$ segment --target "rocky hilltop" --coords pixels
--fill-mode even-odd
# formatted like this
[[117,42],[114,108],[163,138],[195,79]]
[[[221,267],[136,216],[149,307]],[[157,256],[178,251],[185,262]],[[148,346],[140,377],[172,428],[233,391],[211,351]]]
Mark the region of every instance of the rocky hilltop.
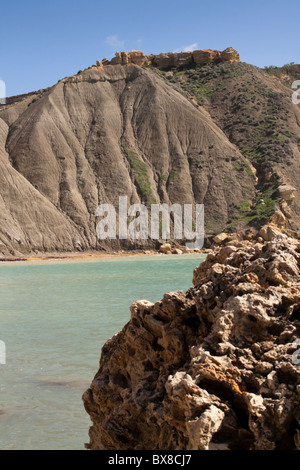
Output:
[[146,55],[141,51],[132,50],[128,54],[124,51],[116,53],[114,58],[110,61],[106,58],[101,61],[97,61],[97,66],[116,65],[121,65],[134,64],[140,66],[150,66],[157,67],[161,69],[167,69],[171,67],[177,67],[207,64],[225,62],[240,62],[240,57],[237,51],[230,47],[223,51],[205,50],[196,50],[192,52],[169,53],[156,55]]
[[98,204],[109,203],[117,207],[119,196],[127,195],[129,204],[142,203],[149,207],[154,203],[205,204],[205,240],[208,247],[215,236],[221,233],[244,233],[250,229],[256,237],[263,226],[271,226],[265,239],[280,230],[296,238],[300,221],[300,183],[298,178],[300,161],[299,107],[291,102],[292,91],[281,78],[242,62],[234,49],[229,48],[224,51],[199,51],[153,55],[146,55],[139,51],[119,52],[111,61],[103,60],[47,89],[8,99],[6,105],[0,107],[0,257],[32,253],[141,248],[146,249],[156,247],[153,241],[116,240],[98,241],[96,234]]
[[257,244],[250,246],[226,246],[211,254],[194,272],[193,287],[186,292],[168,292],[160,302],[153,304],[144,300],[136,302],[131,306],[131,319],[127,325],[103,346],[99,370],[83,398],[85,407],[91,418],[90,441],[87,447],[91,449],[126,450],[148,449],[153,450],[251,450],[300,449],[300,420],[299,403],[300,373],[299,365],[300,299],[300,247],[298,241],[281,235],[265,245]]

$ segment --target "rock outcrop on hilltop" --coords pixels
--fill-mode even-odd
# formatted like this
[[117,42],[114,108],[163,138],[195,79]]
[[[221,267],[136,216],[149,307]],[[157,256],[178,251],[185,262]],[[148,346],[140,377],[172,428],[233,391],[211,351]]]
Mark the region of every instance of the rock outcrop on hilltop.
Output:
[[83,397],[85,407],[93,423],[90,429],[90,449],[128,450],[137,449],[167,450],[247,449],[253,450],[300,449],[300,361],[298,356],[300,325],[300,242],[282,235],[264,245],[258,244],[248,247],[226,246],[211,254],[194,272],[193,287],[186,292],[171,292],[166,294],[161,301],[153,304],[144,300],[134,303],[131,308],[131,319],[124,329],[106,343],[102,350],[100,369]]
[[197,50],[190,52],[168,53],[145,55],[144,52],[132,50],[128,54],[124,51],[116,53],[114,58],[110,61],[105,58],[97,63],[98,66],[105,65],[121,65],[134,64],[140,66],[152,66],[164,69],[172,67],[180,67],[184,66],[210,64],[216,62],[240,62],[240,57],[237,51],[231,47],[229,47],[223,51],[205,50]]

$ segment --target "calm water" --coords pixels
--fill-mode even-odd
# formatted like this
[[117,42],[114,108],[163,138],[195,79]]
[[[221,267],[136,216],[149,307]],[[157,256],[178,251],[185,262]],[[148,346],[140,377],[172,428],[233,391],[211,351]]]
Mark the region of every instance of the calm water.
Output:
[[89,418],[84,409],[81,397],[97,371],[101,348],[105,342],[125,325],[130,317],[129,307],[133,301],[140,299],[158,301],[165,292],[172,290],[185,290],[192,285],[192,271],[205,258],[200,255],[108,258],[95,262],[57,263],[26,265],[0,266],[0,339],[6,343],[6,365],[0,365],[0,449],[71,449],[83,449],[88,439]]

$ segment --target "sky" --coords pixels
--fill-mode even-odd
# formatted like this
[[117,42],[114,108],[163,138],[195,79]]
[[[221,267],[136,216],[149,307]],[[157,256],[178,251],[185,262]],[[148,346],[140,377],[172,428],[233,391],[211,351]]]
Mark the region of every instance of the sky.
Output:
[[230,46],[238,50],[242,61],[261,67],[272,65],[280,66],[290,62],[300,63],[299,32],[299,0],[253,0],[249,1],[223,0],[206,1],[200,0],[153,0],[149,2],[134,0],[121,1],[117,0],[55,0],[49,1],[25,0],[1,0],[0,9],[0,80],[5,83],[7,97],[53,86],[60,79],[73,74],[94,64],[105,57],[111,59],[117,51],[143,50],[146,54],[201,49],[223,50]]

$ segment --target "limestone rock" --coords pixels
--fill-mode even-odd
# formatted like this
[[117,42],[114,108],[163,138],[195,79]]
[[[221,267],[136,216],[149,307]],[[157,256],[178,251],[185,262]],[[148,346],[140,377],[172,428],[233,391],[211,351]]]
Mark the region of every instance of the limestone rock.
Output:
[[220,57],[220,52],[213,51],[213,50],[208,49],[206,50],[197,50],[193,52],[193,57],[194,61],[197,65],[211,63],[215,60]]
[[88,448],[98,450],[204,450],[208,449],[251,450],[295,450],[300,448],[300,413],[299,409],[300,369],[296,362],[300,324],[300,246],[298,241],[282,235],[264,245],[258,244],[247,247],[226,246],[209,254],[204,262],[194,270],[194,286],[186,292],[170,292],[155,304],[143,300],[132,304],[130,322],[103,346],[99,370],[90,387],[83,395],[84,405],[92,420]]
[[116,52],[115,55],[115,56],[111,61],[111,65],[124,65],[128,64],[128,56],[126,52],[124,51],[120,52]]
[[278,187],[279,196],[285,201],[292,201],[294,198],[295,200],[295,194],[296,188],[292,187],[294,186],[286,185],[282,185]]
[[291,209],[289,205],[289,201],[282,200],[280,206],[283,213],[287,219],[288,219],[292,218],[292,214]]
[[170,71],[166,72],[165,76],[167,79],[171,79],[174,75],[174,72]]
[[271,219],[272,224],[273,224],[280,227],[285,225],[286,223],[286,218],[282,211],[281,212],[278,208],[272,216]]
[[175,248],[172,252],[172,254],[180,254],[178,255],[183,254],[183,251],[181,249],[177,248]]
[[269,224],[270,225],[265,225],[260,229],[259,234],[265,241],[271,241],[273,238],[282,233],[280,229],[273,225]]
[[178,53],[174,54],[174,59],[175,65],[176,67],[180,67],[188,65],[192,63],[193,57],[192,52],[180,52],[182,53]]
[[221,52],[222,51],[214,51],[209,49],[205,50],[198,50],[193,52],[193,59],[196,64],[202,64],[211,63],[215,61],[228,62],[240,62],[240,57],[237,51],[230,47]]
[[224,241],[228,239],[228,234],[226,233],[221,233],[219,234],[213,238],[213,240],[216,244],[220,244],[224,242]]
[[167,243],[160,245],[160,252],[165,254],[169,254],[172,253],[172,248],[171,244]]
[[231,47],[229,47],[226,49],[221,53],[220,57],[222,61],[233,62],[240,62],[240,57],[237,51]]
[[176,62],[175,59],[176,57],[174,53],[162,53],[158,55],[155,55],[152,60],[152,64],[157,67],[163,69],[169,68],[171,67],[175,67]]
[[140,66],[145,66],[149,64],[149,61],[147,57],[143,52],[133,50],[128,53],[128,62]]
[[236,50],[235,51],[231,46],[223,51],[214,51],[209,49],[205,50],[198,50],[189,52],[169,53],[163,53],[156,55],[151,54],[147,56],[141,51],[130,51],[127,56],[127,52],[116,52],[115,57],[110,61],[104,63],[105,58],[102,62],[105,65],[125,65],[129,63],[132,63],[139,66],[143,66],[152,65],[161,69],[167,69],[173,67],[181,67],[191,65],[195,63],[198,64],[207,64],[218,61],[223,62],[240,62],[240,57]]
[[180,53],[171,53],[155,55],[152,59],[152,63],[153,65],[158,67],[159,68],[164,69],[172,67],[179,67],[191,64],[192,62],[192,52],[184,52]]

